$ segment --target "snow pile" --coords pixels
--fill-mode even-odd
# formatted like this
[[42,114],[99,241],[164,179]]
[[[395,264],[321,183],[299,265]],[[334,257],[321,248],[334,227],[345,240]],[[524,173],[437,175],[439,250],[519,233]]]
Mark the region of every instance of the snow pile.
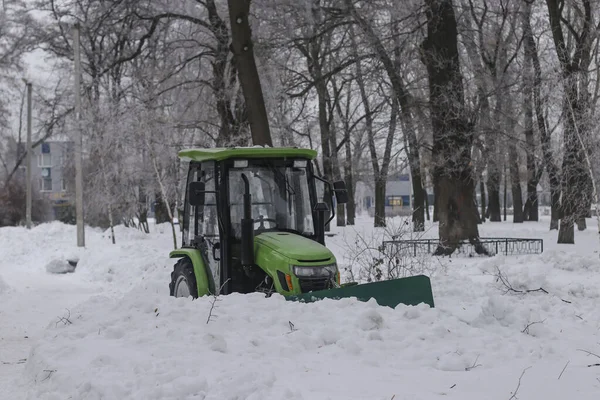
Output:
[[[595,226],[577,236],[578,246],[555,246],[556,232],[547,232],[547,220],[538,224],[482,224],[482,236],[544,237],[546,249],[543,255],[473,258],[433,259],[431,265],[441,265],[432,281],[436,308],[400,306],[394,309],[348,299],[307,304],[289,302],[277,295],[268,299],[259,294],[199,298],[193,301],[168,297],[168,284],[174,261],[167,258],[173,244],[169,226],[154,226],[151,235],[117,226],[116,245],[111,244],[110,231],[86,230],[87,249],[74,248],[75,228],[52,223],[27,231],[20,228],[0,229],[0,245],[6,257],[0,259],[0,274],[22,297],[0,305],[1,316],[20,326],[35,318],[46,326],[32,341],[30,353],[11,355],[10,359],[27,358],[20,388],[28,399],[280,399],[430,399],[439,397],[465,400],[510,399],[524,370],[517,396],[523,399],[596,399],[600,391],[599,368],[587,367],[600,361],[585,351],[600,354],[600,315],[597,310],[600,284],[600,261],[594,251],[598,247]],[[358,228],[332,229],[337,235],[326,240],[341,261]],[[80,260],[74,274],[50,275],[43,268],[52,259],[65,259],[76,254]],[[362,236],[369,239],[373,234],[360,219]],[[0,337],[11,332],[0,326]],[[19,327],[13,337],[24,337]],[[4,397],[0,377],[0,399]]]
[[[80,399],[120,398],[129,399],[388,399],[392,397],[429,399],[442,394],[458,399],[480,399],[482,394],[498,394],[497,398],[508,398],[521,371],[531,365],[536,372],[525,379],[520,390],[524,398],[550,398],[561,387],[579,390],[577,399],[596,399],[598,386],[593,370],[584,368],[585,354],[576,351],[579,346],[593,349],[598,338],[591,329],[574,317],[569,320],[553,317],[552,309],[559,305],[550,298],[540,296],[529,303],[509,296],[492,295],[474,319],[466,320],[439,309],[431,309],[427,306],[398,306],[395,310],[349,299],[304,304],[285,301],[280,295],[266,300],[261,294],[225,296],[219,299],[213,309],[213,298],[175,299],[136,289],[120,299],[97,296],[70,312],[69,319],[51,323],[44,337],[31,351],[26,369],[29,399],[75,398]],[[549,377],[555,378],[568,359],[572,369],[562,377],[559,385],[545,382]],[[521,332],[526,325],[543,319],[547,322],[531,325],[526,332]]]
[[10,291],[10,287],[4,280],[0,274],[0,295],[7,293]]
[[55,259],[46,264],[45,268],[47,272],[55,274],[61,274],[70,273],[75,272],[76,266],[72,265],[67,260],[61,259]]
[[149,239],[149,235],[143,234],[147,237],[143,240],[129,240],[124,238],[118,239],[116,245],[112,245],[110,239],[106,239],[106,244],[102,244],[102,249],[91,249],[81,254],[76,273],[83,279],[89,282],[100,282],[109,289],[123,292],[130,290],[136,285],[144,284],[148,287],[153,286],[156,292],[166,289],[168,294],[168,282],[174,261],[169,259],[168,255],[172,249],[172,241],[168,234],[155,234]]

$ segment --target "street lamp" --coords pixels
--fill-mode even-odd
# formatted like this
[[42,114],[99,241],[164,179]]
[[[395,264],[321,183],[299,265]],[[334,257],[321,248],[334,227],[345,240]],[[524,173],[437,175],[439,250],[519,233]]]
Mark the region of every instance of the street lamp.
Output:
[[59,24],[70,26],[72,31],[73,39],[74,63],[74,82],[75,104],[75,117],[76,121],[75,126],[75,199],[76,216],[77,236],[77,247],[85,247],[84,215],[83,208],[83,188],[82,165],[82,152],[83,154],[81,119],[81,86],[80,81],[81,77],[80,58],[80,23],[75,19],[64,16],[59,22]]
[[76,203],[77,243],[77,247],[85,247],[84,219],[83,212],[83,189],[82,166],[82,142],[81,113],[80,64],[80,27],[78,22],[73,25],[74,71],[75,75],[74,79],[75,91],[76,132],[75,151],[75,165],[76,175],[75,179]]
[[26,172],[26,225],[27,229],[31,229],[32,225],[32,173],[31,169],[32,143],[32,84],[27,79],[23,78],[24,83],[26,84],[27,94],[27,142],[26,163],[27,167]]

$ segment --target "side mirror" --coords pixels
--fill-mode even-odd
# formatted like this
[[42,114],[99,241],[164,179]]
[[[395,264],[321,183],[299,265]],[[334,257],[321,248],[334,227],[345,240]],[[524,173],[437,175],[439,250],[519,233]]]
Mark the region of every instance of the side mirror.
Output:
[[335,194],[336,200],[338,204],[343,204],[348,203],[349,198],[345,182],[341,180],[333,183],[333,189]]
[[319,202],[315,205],[314,210],[314,211],[319,212],[328,212],[329,210],[329,208],[327,204],[323,202]]
[[325,217],[325,213],[329,211],[329,208],[327,204],[323,202],[319,202],[314,206],[314,211],[317,212],[318,218],[316,225],[316,231],[317,241],[325,246],[325,223],[326,225]]
[[188,200],[191,206],[203,206],[205,202],[205,182],[191,182],[188,187]]

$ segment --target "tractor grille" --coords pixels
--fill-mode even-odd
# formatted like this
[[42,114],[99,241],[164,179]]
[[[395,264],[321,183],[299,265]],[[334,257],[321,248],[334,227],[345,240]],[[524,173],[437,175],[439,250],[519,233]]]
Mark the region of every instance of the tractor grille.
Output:
[[332,288],[331,280],[327,277],[315,277],[311,278],[303,277],[304,278],[299,278],[300,286],[302,293],[307,293],[313,291],[323,290]]

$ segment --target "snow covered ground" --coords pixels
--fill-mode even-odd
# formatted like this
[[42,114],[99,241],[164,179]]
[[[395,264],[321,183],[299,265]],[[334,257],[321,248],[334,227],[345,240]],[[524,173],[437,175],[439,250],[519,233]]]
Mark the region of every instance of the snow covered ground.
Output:
[[[233,295],[220,297],[207,324],[213,299],[175,299],[168,296],[168,281],[173,262],[167,257],[172,242],[167,226],[154,227],[150,235],[118,226],[115,246],[101,230],[86,229],[87,249],[75,248],[75,228],[57,223],[45,224],[28,231],[23,228],[0,228],[0,399],[345,399],[510,399],[514,393],[520,399],[597,399],[600,392],[600,366],[588,366],[600,363],[600,347],[600,249],[595,221],[588,219],[589,230],[576,233],[576,245],[556,245],[556,231],[549,232],[547,218],[538,223],[486,223],[480,226],[481,236],[543,237],[545,250],[542,255],[482,258],[422,259],[420,265],[431,273],[436,308],[399,306],[393,309],[347,299],[304,304],[285,301],[281,296]],[[326,239],[343,267],[353,262],[355,276],[364,258],[357,257],[357,247],[371,247],[384,235],[372,229],[370,219],[360,218],[358,226],[332,230],[337,235]],[[49,261],[75,256],[81,258],[75,274],[51,275],[44,268]],[[510,292],[496,278],[499,270],[515,290],[545,289],[525,294]],[[432,226],[425,235],[436,236],[437,228]]]

